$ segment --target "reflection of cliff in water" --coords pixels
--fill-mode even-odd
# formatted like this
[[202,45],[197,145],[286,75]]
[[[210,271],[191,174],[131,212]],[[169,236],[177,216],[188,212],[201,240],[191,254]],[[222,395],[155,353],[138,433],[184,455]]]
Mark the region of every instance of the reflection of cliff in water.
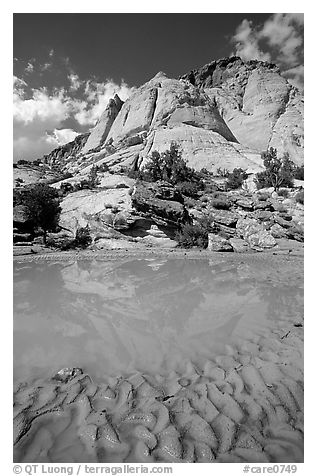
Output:
[[246,267],[243,263],[236,265],[226,263],[214,264],[206,260],[188,260],[153,258],[144,260],[100,261],[76,261],[69,263],[32,263],[26,266],[15,264],[14,322],[15,332],[15,366],[20,367],[20,374],[31,370],[36,373],[40,369],[53,369],[68,366],[81,366],[96,376],[129,372],[134,370],[159,371],[175,368],[187,359],[199,359],[221,351],[225,344],[250,329],[254,330],[290,312],[300,313],[302,308],[301,289],[292,284],[282,283],[275,279],[269,282],[262,278],[258,270]]

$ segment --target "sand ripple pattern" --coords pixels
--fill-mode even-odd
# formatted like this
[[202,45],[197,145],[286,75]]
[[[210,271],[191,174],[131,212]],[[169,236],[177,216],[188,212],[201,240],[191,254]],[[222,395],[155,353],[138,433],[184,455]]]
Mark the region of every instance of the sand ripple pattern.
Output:
[[186,371],[179,375],[174,371],[166,376],[137,373],[123,378],[108,378],[105,384],[96,385],[89,376],[78,369],[73,370],[64,381],[55,378],[17,385],[14,395],[14,462],[181,462],[303,462],[303,386],[302,353],[303,330],[300,324],[291,328],[289,332],[277,331],[273,337],[257,336],[234,347],[227,346],[227,353],[206,361],[204,368],[199,368],[189,361],[186,365]]

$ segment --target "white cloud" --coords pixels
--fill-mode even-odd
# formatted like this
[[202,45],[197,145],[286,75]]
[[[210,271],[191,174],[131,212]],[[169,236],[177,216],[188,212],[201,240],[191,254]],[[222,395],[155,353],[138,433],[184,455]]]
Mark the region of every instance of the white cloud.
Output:
[[288,65],[292,65],[296,64],[298,56],[298,49],[303,45],[303,38],[298,28],[298,21],[302,19],[298,15],[288,14],[284,14],[276,13],[264,23],[263,28],[258,32],[259,38],[265,38],[267,42],[270,46],[278,48],[279,52],[278,57],[279,61]]
[[50,119],[57,122],[61,122],[68,117],[70,113],[71,105],[69,98],[65,96],[64,90],[59,91],[50,95],[45,88],[39,89],[34,89],[31,98],[26,99],[23,87],[27,84],[17,77],[14,81],[13,104],[13,114],[14,120],[27,124],[35,120],[46,121]]
[[69,142],[73,141],[78,134],[79,133],[71,129],[55,129],[50,133],[46,132],[46,141],[50,144],[51,144],[55,147],[57,147],[65,144]]
[[304,68],[303,64],[293,68],[288,69],[281,74],[293,85],[299,89],[302,90],[304,89]]
[[32,73],[34,70],[34,65],[30,62],[28,62],[26,69],[25,67],[25,72],[28,74]]
[[235,50],[233,53],[239,56],[244,60],[250,60],[255,59],[272,62],[276,63],[283,71],[298,67],[296,75],[299,81],[303,84],[303,79],[298,76],[301,72],[303,75],[303,68],[301,68],[303,60],[303,28],[304,18],[303,14],[284,13],[277,13],[270,16],[262,25],[254,26],[251,21],[244,19],[237,28],[232,40],[235,46]]
[[84,93],[85,99],[74,102],[74,106],[77,111],[74,115],[74,117],[80,125],[94,125],[99,118],[106,107],[110,99],[114,97],[116,93],[124,102],[129,97],[134,90],[134,88],[130,88],[122,79],[120,86],[111,80],[103,82],[92,81],[90,80],[85,83],[85,88]]
[[23,88],[27,86],[27,84],[23,79],[16,77],[18,76],[13,76],[13,86],[14,90],[17,94],[19,91],[21,95],[23,92]]
[[77,91],[81,86],[84,82],[80,80],[78,75],[74,73],[70,73],[68,76],[68,78],[70,82],[70,91]]
[[47,63],[49,62],[45,63],[40,67],[41,71],[45,71],[51,68],[54,65],[51,63]]
[[244,19],[241,24],[237,28],[236,33],[233,38],[233,40],[236,45],[236,49],[235,54],[240,57],[244,60],[248,60],[255,59],[262,61],[270,61],[271,57],[269,53],[261,51],[259,46],[259,42],[258,35],[256,31],[252,26],[252,22],[246,19]]

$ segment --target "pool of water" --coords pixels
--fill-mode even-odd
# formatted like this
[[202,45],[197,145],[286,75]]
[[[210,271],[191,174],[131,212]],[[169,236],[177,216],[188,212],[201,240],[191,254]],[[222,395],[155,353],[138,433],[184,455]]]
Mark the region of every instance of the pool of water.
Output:
[[238,341],[254,334],[260,335],[284,321],[296,321],[303,313],[303,285],[301,281],[282,280],[277,272],[269,274],[255,266],[241,262],[232,264],[225,262],[216,264],[206,259],[174,259],[153,258],[115,261],[81,260],[69,262],[14,262],[14,380],[18,381],[49,376],[64,367],[79,367],[100,381],[106,376],[127,375],[134,371],[165,374],[175,370],[181,373],[188,361],[200,366]]

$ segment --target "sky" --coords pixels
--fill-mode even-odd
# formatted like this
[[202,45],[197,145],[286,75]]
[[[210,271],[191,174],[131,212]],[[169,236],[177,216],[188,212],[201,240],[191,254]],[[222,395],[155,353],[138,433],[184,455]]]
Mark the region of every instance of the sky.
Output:
[[112,96],[116,93],[125,101],[135,89],[153,77],[159,71],[164,71],[168,77],[177,77],[214,60],[235,54],[246,60],[255,59],[272,62],[278,65],[283,75],[298,88],[303,89],[303,15],[298,13],[236,13],[232,14],[210,13],[145,14],[135,13],[124,14],[102,13],[14,13],[13,18],[13,87],[14,161],[19,159],[34,160],[40,158],[55,148],[72,140],[80,133],[88,131],[94,126]]

